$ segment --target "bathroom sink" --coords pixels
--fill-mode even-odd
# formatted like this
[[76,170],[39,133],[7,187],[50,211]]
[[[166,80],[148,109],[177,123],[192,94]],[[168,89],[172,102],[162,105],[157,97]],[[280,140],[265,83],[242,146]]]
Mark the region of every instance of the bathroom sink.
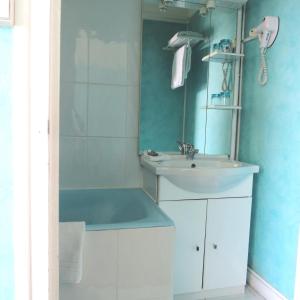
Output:
[[239,167],[243,164],[242,163],[234,161],[216,160],[200,159],[190,160],[183,160],[185,159],[180,160],[176,159],[177,160],[171,160],[158,162],[159,167],[176,168],[197,169],[206,167],[215,168],[235,168]]
[[203,157],[192,160],[186,160],[185,156],[177,156],[172,159],[157,161],[151,161],[151,159],[146,156],[142,156],[141,164],[146,168],[155,174],[166,177],[169,181],[180,188],[191,192],[200,193],[213,193],[226,191],[243,180],[248,176],[259,172],[259,168],[258,166],[222,158],[205,158]]

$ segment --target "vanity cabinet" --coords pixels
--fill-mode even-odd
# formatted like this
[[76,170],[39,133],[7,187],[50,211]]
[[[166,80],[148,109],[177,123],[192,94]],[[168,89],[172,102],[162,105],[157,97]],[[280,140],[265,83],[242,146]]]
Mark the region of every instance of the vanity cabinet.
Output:
[[164,159],[160,158],[158,162],[152,161],[146,157],[142,157],[141,162],[143,169],[143,189],[175,223],[176,233],[175,255],[173,264],[174,274],[174,300],[197,300],[215,297],[232,296],[244,293],[246,282],[252,197],[253,175],[259,171],[259,166],[228,160],[221,158],[205,158],[197,159],[192,162],[186,160],[180,156],[175,156]]
[[174,221],[176,228],[176,236],[174,274],[173,280],[174,294],[194,293],[200,291],[202,287],[203,267],[205,234],[206,218],[207,201],[187,200],[185,201],[162,201],[159,205],[166,214]]
[[246,285],[246,278],[248,254],[248,250],[250,223],[251,205],[252,199],[248,197],[246,198],[235,198],[213,199],[208,199],[207,204],[206,238],[205,243],[205,254],[203,279],[203,289],[209,290],[242,286]]
[[246,278],[249,232],[250,222],[251,202],[251,198],[247,197],[243,198],[234,198],[214,199],[161,201],[159,205],[165,213],[169,215],[174,221],[176,229],[176,236],[174,276],[174,295],[191,294],[196,294],[201,291],[211,291],[219,289],[225,290],[234,287],[243,287],[246,282]]

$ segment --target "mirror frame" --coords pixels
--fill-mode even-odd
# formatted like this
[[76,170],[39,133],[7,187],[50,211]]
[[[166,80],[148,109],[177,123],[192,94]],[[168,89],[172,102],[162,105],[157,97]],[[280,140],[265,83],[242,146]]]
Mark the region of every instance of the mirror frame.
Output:
[[0,26],[13,26],[14,24],[14,22],[15,0],[5,0],[3,1],[7,1],[9,6],[9,15],[6,17],[0,17]]
[[[232,109],[231,134],[231,138],[229,144],[229,149],[228,156],[232,159],[238,160],[239,149],[240,129],[241,110],[236,109]],[[241,100],[242,96],[242,88],[243,66],[243,56],[236,61],[233,71],[234,72],[233,79],[234,79],[232,88],[234,92],[233,100],[234,106],[242,106]],[[236,26],[236,53],[244,53],[243,37],[244,39],[245,14],[246,9],[244,5],[236,7],[227,7],[232,9],[236,9],[237,13]],[[143,152],[140,147],[140,141],[139,142],[138,149],[139,156]],[[141,128],[141,115],[139,115],[139,128]],[[143,21],[149,18],[143,18],[143,16],[147,14],[142,13],[142,22]],[[160,19],[154,19],[150,18],[150,20],[156,21],[160,21]],[[140,77],[140,87],[142,83],[142,77]],[[141,137],[141,133],[139,130],[139,140]],[[141,56],[141,63],[143,58],[143,53]],[[140,106],[141,104],[141,94],[140,92]],[[141,49],[142,47],[142,41],[141,43]]]

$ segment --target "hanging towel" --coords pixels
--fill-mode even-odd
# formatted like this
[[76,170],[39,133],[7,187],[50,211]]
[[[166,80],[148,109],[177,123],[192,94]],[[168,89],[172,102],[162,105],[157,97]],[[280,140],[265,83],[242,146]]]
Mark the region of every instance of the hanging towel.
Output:
[[175,53],[172,68],[172,76],[171,87],[173,90],[184,85],[185,79],[186,79],[191,67],[191,56],[192,52],[191,47],[188,43],[179,48]]
[[83,249],[85,228],[85,222],[64,222],[59,224],[59,251],[60,260],[59,258],[60,268],[60,283],[78,283],[81,281],[82,273]]

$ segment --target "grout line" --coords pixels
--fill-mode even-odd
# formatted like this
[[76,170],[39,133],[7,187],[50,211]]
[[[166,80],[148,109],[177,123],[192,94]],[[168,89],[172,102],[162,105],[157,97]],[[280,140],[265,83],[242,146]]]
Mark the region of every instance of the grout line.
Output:
[[87,61],[87,95],[86,114],[86,135],[88,135],[89,129],[89,110],[90,94],[89,81],[90,71],[89,73],[90,65],[90,39],[88,36],[87,49],[87,56],[88,54]]
[[75,81],[71,81],[65,80],[67,81],[62,80],[61,83],[64,84],[80,84],[104,86],[112,86],[129,87],[138,87],[139,85],[139,83],[130,84],[126,83],[127,84],[117,83],[109,83],[101,82],[83,81],[79,81],[73,80]]
[[90,92],[89,85],[87,85],[86,98],[87,96],[86,101],[86,130],[85,134],[86,132],[86,136],[88,136],[89,128],[89,106],[90,96]]
[[116,235],[117,240],[116,238],[116,244],[117,248],[116,255],[117,256],[116,259],[116,299],[119,299],[119,253],[120,255],[119,248],[119,240],[120,236],[119,238],[120,231],[118,229]]
[[[131,100],[129,98],[129,87],[127,87],[126,96],[127,94],[126,101],[126,106],[125,119],[124,134],[127,135],[129,130],[128,129],[128,111],[130,106],[130,102]],[[125,156],[124,160],[126,158]]]
[[139,72],[138,77],[139,75],[138,90],[138,111],[137,109],[138,126],[137,131],[138,139],[137,143],[138,153],[140,152],[140,141],[141,119],[142,91],[142,71],[143,51],[143,37],[144,25],[143,16],[142,18],[143,12],[144,2],[141,2],[140,11],[140,28],[139,47]]
[[62,187],[61,186],[60,191],[71,191],[76,190],[74,191],[83,190],[99,190],[116,189],[123,190],[136,189],[143,190],[143,188],[139,186],[120,186],[114,185],[116,186],[86,186],[66,187]]
[[64,135],[60,135],[60,138],[80,138],[84,139],[93,138],[110,139],[128,139],[135,140],[139,138],[137,137],[130,137],[114,136],[80,136]]
[[129,155],[128,156],[129,146],[128,148],[129,143],[125,143],[124,139],[123,141],[123,145],[124,149],[123,154],[123,163],[122,161],[123,167],[123,173],[122,184],[125,185],[127,181],[126,172],[129,165],[128,163],[128,159],[127,159]]

